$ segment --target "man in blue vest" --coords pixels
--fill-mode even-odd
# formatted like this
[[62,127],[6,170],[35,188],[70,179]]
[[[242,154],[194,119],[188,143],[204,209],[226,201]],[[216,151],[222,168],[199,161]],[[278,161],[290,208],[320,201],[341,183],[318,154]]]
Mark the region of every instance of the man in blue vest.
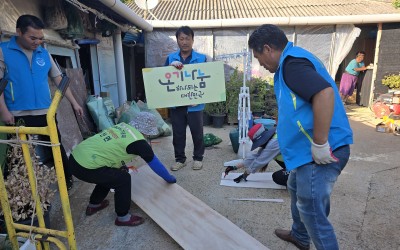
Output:
[[[202,162],[205,148],[203,141],[203,111],[206,104],[198,104],[198,105],[174,107],[170,109],[170,115],[173,132],[173,142],[176,164],[170,168],[171,170],[176,171],[186,166],[185,145],[186,147],[186,129],[188,125],[191,132],[194,147],[193,154],[193,162],[192,169],[196,170],[200,170],[203,166]],[[169,54],[164,65],[166,66],[170,65],[182,70],[184,64],[193,64],[206,62],[206,56],[193,50],[194,34],[193,30],[187,26],[181,26],[176,32],[176,37],[179,50],[173,53]]]
[[279,122],[277,128],[279,146],[287,169],[290,173],[287,185],[291,198],[291,210],[293,222],[291,230],[276,229],[275,234],[281,239],[292,243],[300,249],[309,249],[311,240],[317,249],[339,249],[334,229],[328,218],[330,207],[330,196],[335,182],[348,161],[350,153],[349,145],[353,143],[353,135],[338,91],[335,83],[320,60],[309,52],[289,42],[284,32],[274,25],[262,25],[253,32],[248,41],[249,46],[253,51],[254,56],[265,69],[274,74],[274,89],[278,104],[278,112]]
[[[23,15],[18,18],[16,25],[16,30],[17,36],[11,37],[10,41],[1,43],[0,46],[0,79],[4,77],[8,82],[3,94],[0,97],[0,116],[2,121],[6,124],[10,125],[19,124],[20,120],[25,126],[34,127],[42,127],[47,126],[46,115],[51,102],[51,95],[48,80],[49,76],[57,86],[62,79],[60,71],[47,50],[40,45],[43,43],[44,36],[43,32],[44,26],[43,22],[37,17],[30,15]],[[66,181],[68,190],[72,188],[72,176],[68,167],[68,158],[62,144],[60,147]],[[70,102],[73,108],[78,116],[82,115],[83,111],[68,88],[65,95]],[[39,136],[40,140],[49,140],[49,136]],[[61,141],[60,134],[58,130],[59,140]]]

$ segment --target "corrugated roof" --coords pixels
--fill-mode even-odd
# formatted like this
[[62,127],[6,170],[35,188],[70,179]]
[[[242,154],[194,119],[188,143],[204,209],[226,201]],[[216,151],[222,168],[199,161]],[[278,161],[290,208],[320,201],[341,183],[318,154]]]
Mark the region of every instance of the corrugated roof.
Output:
[[[384,14],[399,14],[400,10],[393,7],[390,1],[376,0],[357,0],[353,1],[347,0],[338,0],[334,1],[330,0],[159,0],[157,6],[150,11],[157,19],[162,20],[176,21],[183,20],[202,20],[225,19],[252,18],[279,17],[293,17],[336,16],[369,15]],[[127,5],[143,18],[144,14],[144,10],[139,8],[133,1]],[[145,20],[156,20],[153,16],[148,14]]]

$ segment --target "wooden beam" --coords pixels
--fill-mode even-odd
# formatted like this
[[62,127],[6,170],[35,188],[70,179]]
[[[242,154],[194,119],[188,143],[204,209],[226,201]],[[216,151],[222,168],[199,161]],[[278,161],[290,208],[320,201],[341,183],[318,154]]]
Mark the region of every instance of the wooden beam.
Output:
[[208,206],[203,202],[185,190],[177,184],[168,184],[151,170],[147,165],[139,168],[138,172],[132,174],[132,188],[131,197],[134,202],[145,212],[182,247],[185,249],[248,249],[254,250],[259,249],[269,249],[258,241],[220,214]]

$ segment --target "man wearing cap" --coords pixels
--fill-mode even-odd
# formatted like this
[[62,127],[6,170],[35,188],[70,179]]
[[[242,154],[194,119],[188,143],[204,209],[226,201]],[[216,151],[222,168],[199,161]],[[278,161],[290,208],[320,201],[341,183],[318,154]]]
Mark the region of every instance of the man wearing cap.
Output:
[[[154,153],[152,149],[145,139],[141,132],[147,135],[157,135],[158,131],[155,125],[155,116],[150,125],[147,123],[152,116],[140,114],[132,121],[133,126],[124,123],[120,123],[101,132],[85,140],[75,147],[71,154],[69,161],[73,175],[82,180],[96,185],[90,197],[89,204],[86,209],[86,215],[89,216],[105,208],[109,205],[109,201],[105,199],[111,189],[115,189],[115,210],[117,217],[115,220],[115,225],[120,226],[137,226],[144,222],[143,218],[129,213],[131,198],[131,177],[124,162],[129,162],[139,155],[145,161],[151,169],[168,183],[176,183],[175,177],[170,174]],[[145,120],[143,116],[147,116]]]
[[264,128],[263,124],[256,124],[249,130],[248,135],[252,142],[252,146],[250,154],[243,160],[235,161],[227,162],[223,165],[227,166],[225,173],[226,175],[232,170],[239,168],[246,168],[245,172],[237,178],[233,180],[238,183],[243,180],[247,181],[246,180],[247,176],[258,171],[265,171],[270,161],[275,160],[283,169],[277,171],[273,173],[272,177],[274,182],[280,185],[286,186],[288,175],[281,155],[277,138],[276,129],[272,128],[268,130]]
[[353,137],[351,128],[335,82],[330,75],[321,61],[310,52],[289,42],[284,32],[277,26],[270,24],[265,24],[254,30],[249,39],[248,44],[259,64],[269,71],[274,74],[274,90],[277,100],[279,121],[277,127],[279,146],[285,162],[286,167],[290,172],[287,185],[291,198],[291,212],[293,223],[290,230],[276,229],[275,233],[280,239],[294,244],[297,248],[306,250],[310,248],[311,240],[314,244],[316,249],[324,249],[335,250],[339,248],[334,229],[328,218],[331,206],[330,198],[335,182],[349,160],[350,152],[349,145],[353,143]]

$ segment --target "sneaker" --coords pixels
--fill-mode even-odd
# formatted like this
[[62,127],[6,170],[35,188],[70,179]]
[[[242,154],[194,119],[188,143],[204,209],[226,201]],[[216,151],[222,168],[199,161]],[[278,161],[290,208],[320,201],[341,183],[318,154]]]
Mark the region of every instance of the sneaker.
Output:
[[107,200],[103,200],[100,204],[100,206],[98,207],[89,207],[89,205],[86,209],[86,215],[89,216],[90,216],[101,210],[105,208],[109,205],[109,201]]
[[182,168],[186,166],[186,162],[183,163],[179,162],[175,162],[177,163],[173,166],[171,168],[172,171],[176,171],[181,169]]
[[202,169],[203,166],[202,161],[195,161],[197,160],[193,161],[193,164],[192,169],[194,170],[198,170]]
[[119,221],[117,217],[115,220],[115,225],[118,226],[137,226],[143,223],[144,223],[144,218],[138,216],[132,215],[128,221]]

